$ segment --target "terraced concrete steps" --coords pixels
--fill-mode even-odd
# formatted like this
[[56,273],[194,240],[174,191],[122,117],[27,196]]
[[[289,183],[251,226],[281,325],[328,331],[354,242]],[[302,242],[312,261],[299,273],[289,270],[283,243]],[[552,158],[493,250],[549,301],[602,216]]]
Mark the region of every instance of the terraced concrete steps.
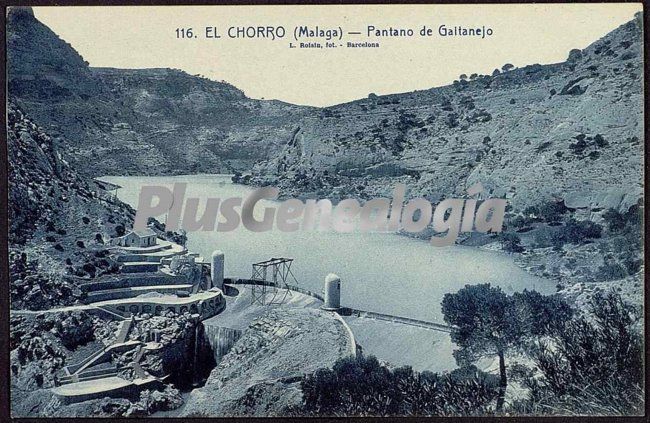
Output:
[[173,284],[171,285],[137,286],[128,288],[122,288],[112,289],[90,292],[87,294],[86,301],[88,303],[115,299],[132,298],[144,294],[155,292],[162,294],[174,294],[180,290],[190,292],[193,285],[189,284]]
[[156,272],[160,265],[158,262],[140,261],[135,261],[131,262],[127,262],[122,264],[120,268],[120,273],[145,273]]
[[96,370],[87,370],[82,372],[78,374],[68,375],[59,377],[58,381],[60,385],[100,379],[108,377],[115,376],[118,374],[118,370],[116,366],[106,369]]
[[160,273],[155,274],[139,275],[135,274],[127,275],[120,275],[120,277],[111,276],[104,279],[90,281],[79,285],[80,289],[86,292],[107,290],[121,288],[125,288],[143,286],[170,285],[180,283],[186,283],[187,277],[180,275],[172,275]]

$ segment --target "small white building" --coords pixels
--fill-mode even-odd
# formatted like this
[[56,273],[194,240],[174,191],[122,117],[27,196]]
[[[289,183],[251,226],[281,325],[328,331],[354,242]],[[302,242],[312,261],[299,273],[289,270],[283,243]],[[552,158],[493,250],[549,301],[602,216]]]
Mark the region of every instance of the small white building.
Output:
[[118,239],[118,245],[126,247],[146,247],[153,246],[157,244],[157,236],[156,232],[149,228],[141,231],[131,231]]

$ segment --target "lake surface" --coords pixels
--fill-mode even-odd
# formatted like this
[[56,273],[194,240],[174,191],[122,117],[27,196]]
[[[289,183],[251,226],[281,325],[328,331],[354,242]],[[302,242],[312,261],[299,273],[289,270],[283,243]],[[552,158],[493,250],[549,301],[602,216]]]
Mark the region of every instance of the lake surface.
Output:
[[[534,289],[543,293],[554,292],[555,283],[529,274],[515,265],[511,257],[505,254],[465,246],[433,247],[430,243],[390,233],[346,233],[307,231],[287,233],[275,230],[255,234],[242,226],[231,232],[189,232],[187,247],[208,259],[214,249],[221,249],[225,254],[225,277],[250,277],[253,263],[276,257],[289,257],[295,259],[291,269],[301,287],[320,293],[327,273],[336,273],[342,279],[341,302],[343,306],[432,321],[442,321],[440,303],[445,293],[455,292],[467,284],[488,283],[499,286],[508,293],[525,289]],[[100,178],[123,187],[117,191],[120,199],[136,207],[141,185],[161,185],[171,188],[174,182],[187,182],[187,197],[198,197],[202,199],[199,211],[204,209],[206,197],[224,198],[245,197],[254,188],[231,183],[229,175],[191,175],[168,177],[104,177]],[[262,200],[261,205],[274,205]],[[164,214],[157,219],[164,222]]]

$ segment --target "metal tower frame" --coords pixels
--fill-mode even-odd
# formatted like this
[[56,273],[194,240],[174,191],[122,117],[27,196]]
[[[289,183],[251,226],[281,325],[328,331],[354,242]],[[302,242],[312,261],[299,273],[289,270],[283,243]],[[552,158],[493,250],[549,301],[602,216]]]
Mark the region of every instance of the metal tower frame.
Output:
[[[297,285],[298,283],[291,270],[293,258],[272,258],[272,259],[252,264],[251,289],[251,304],[257,303],[261,305],[265,305],[282,304],[291,293],[291,289],[287,282],[290,277]],[[282,296],[279,291],[282,289],[286,290]],[[271,294],[270,300],[266,299]]]

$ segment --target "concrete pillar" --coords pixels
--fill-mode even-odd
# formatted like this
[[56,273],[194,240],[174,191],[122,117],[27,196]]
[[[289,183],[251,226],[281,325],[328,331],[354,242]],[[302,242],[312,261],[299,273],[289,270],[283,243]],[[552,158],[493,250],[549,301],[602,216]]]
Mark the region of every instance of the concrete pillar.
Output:
[[324,304],[322,308],[326,310],[338,310],[340,307],[340,289],[341,283],[340,278],[335,274],[331,273],[326,276],[325,280],[324,293]]
[[215,287],[219,289],[223,290],[224,272],[225,257],[223,252],[219,250],[215,250],[212,254],[211,261],[211,276],[212,286],[207,288]]

